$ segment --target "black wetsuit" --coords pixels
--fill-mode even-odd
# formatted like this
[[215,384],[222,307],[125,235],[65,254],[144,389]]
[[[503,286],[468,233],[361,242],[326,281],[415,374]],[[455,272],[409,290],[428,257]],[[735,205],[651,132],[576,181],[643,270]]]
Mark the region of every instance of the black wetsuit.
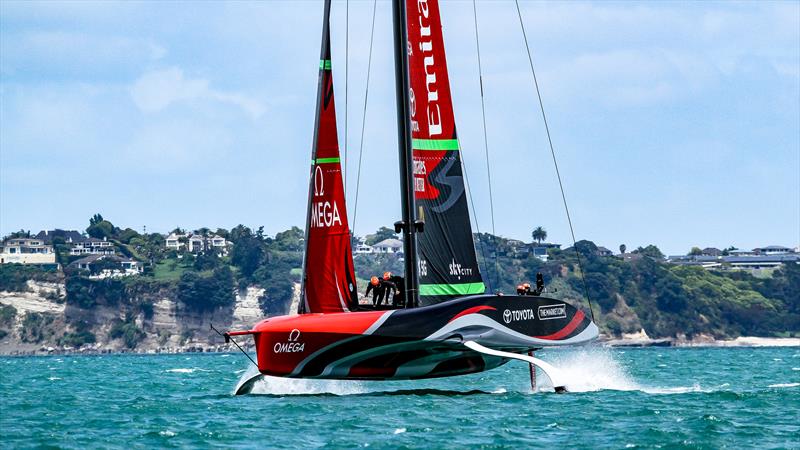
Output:
[[374,293],[373,294],[372,302],[374,306],[379,302],[378,298],[382,299],[384,295],[384,289],[382,284],[375,286],[370,283],[367,287],[365,294],[365,297],[369,297],[370,292]]
[[[392,305],[396,307],[401,307],[405,305],[404,295],[405,291],[405,286],[403,277],[396,275],[392,275],[388,281],[394,284],[396,288],[396,290],[392,298]],[[388,304],[388,297],[387,302]]]
[[396,284],[391,281],[381,280],[380,283],[380,288],[381,293],[378,298],[377,304],[379,307],[385,298],[388,306],[389,300],[389,294],[397,295],[393,294],[398,290]]

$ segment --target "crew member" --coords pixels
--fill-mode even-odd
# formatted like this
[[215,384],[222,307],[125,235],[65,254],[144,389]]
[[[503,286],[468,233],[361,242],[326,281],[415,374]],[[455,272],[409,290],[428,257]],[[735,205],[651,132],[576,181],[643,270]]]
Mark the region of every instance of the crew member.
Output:
[[545,286],[543,277],[542,273],[537,273],[536,278],[536,287],[534,296],[535,295],[540,295],[544,290]]
[[[401,307],[405,305],[404,296],[404,278],[400,276],[391,274],[393,273],[388,271],[383,273],[383,279],[384,281],[392,284],[394,288],[393,292],[392,301],[392,305],[395,307]],[[387,304],[389,303],[388,298],[388,290],[387,293]]]
[[379,278],[376,276],[372,276],[368,285],[365,293],[365,297],[369,297],[370,292],[374,293],[373,294],[372,302],[375,307],[379,302],[379,297],[381,301],[384,294],[381,288],[382,288]]
[[380,280],[380,284],[381,294],[378,299],[378,306],[380,306],[383,300],[386,299],[386,305],[389,306],[389,299],[390,295],[396,296],[398,292],[397,285],[393,282],[389,280],[385,273],[383,277]]
[[524,289],[524,295],[532,295],[531,291],[531,287],[530,283],[526,282],[522,285]]
[[521,284],[517,286],[517,295],[526,295],[526,291],[524,286],[525,285]]

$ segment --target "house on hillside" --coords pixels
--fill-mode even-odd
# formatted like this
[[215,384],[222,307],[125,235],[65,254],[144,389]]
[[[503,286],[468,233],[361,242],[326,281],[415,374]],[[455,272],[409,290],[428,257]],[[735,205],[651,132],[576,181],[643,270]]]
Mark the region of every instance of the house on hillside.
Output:
[[105,238],[101,239],[90,237],[91,238],[86,238],[82,241],[77,243],[70,249],[70,255],[113,255],[115,251],[113,244]]
[[597,255],[603,257],[608,257],[613,256],[613,252],[610,250],[602,246],[598,246],[597,249]]
[[377,243],[372,246],[374,253],[385,254],[403,254],[403,243],[401,240],[390,238]]
[[708,247],[701,250],[701,256],[719,257],[723,255],[723,251],[717,248],[709,247]]
[[41,230],[35,237],[41,240],[46,244],[52,245],[55,238],[61,238],[66,244],[76,244],[85,241],[87,238],[79,232],[75,230],[66,230],[57,229],[53,230]]
[[769,245],[769,246],[758,248],[753,249],[753,253],[760,255],[778,255],[795,253],[793,249],[784,246],[776,245]]
[[89,278],[94,279],[113,278],[130,276],[142,273],[144,269],[142,263],[130,258],[114,255],[93,254],[77,260],[71,263],[68,267],[74,269],[90,271]]
[[545,242],[539,243],[535,242],[528,245],[528,253],[544,262],[548,261],[548,250],[553,249],[560,249],[561,244],[549,243]]
[[205,235],[192,233],[183,234],[175,233],[172,233],[166,238],[165,245],[167,249],[180,250],[184,248],[193,253],[199,253],[205,251],[214,250],[223,255],[227,255],[229,246],[232,244],[224,238],[215,234],[209,234]]
[[0,264],[8,264],[12,263],[46,265],[51,264],[56,265],[56,257],[54,249],[52,245],[47,245],[43,240],[36,238],[11,238],[3,241],[0,245]]
[[374,253],[374,251],[373,247],[366,244],[362,242],[357,245],[356,246],[354,250],[355,255],[356,254],[370,254]]

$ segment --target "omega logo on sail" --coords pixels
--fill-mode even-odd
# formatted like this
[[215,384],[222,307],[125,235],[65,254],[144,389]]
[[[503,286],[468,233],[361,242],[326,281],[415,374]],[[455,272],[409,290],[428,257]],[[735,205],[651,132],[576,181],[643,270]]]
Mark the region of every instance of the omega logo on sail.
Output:
[[[326,227],[330,227],[336,225],[342,225],[341,217],[338,210],[338,206],[335,200],[333,201],[312,201],[311,206],[311,228]],[[321,197],[325,195],[324,186],[324,178],[322,168],[317,164],[314,174],[314,197]]]
[[435,71],[433,69],[434,64],[433,45],[431,38],[431,27],[427,20],[429,16],[429,12],[427,0],[417,0],[417,8],[419,13],[420,35],[420,42],[419,47],[423,55],[423,62],[425,73],[425,83],[427,94],[427,116],[429,135],[432,136],[442,134],[441,114],[438,102],[439,98],[436,84],[437,80]]

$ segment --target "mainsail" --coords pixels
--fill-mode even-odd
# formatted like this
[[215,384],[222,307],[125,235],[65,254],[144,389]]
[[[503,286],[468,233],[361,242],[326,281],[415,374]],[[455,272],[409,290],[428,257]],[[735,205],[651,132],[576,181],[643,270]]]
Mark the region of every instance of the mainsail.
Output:
[[316,115],[309,188],[309,195],[302,291],[301,313],[327,313],[348,311],[351,306],[357,303],[357,293],[341,170],[336,121],[331,60],[329,23],[330,13],[330,0],[325,3]]
[[485,293],[485,287],[480,274],[474,247],[451,97],[445,54],[438,0],[407,0],[406,6],[409,76],[410,80],[409,105],[412,135],[414,188],[418,219],[424,221],[424,232],[417,234],[418,244],[419,295],[421,305],[431,304],[460,296]]

